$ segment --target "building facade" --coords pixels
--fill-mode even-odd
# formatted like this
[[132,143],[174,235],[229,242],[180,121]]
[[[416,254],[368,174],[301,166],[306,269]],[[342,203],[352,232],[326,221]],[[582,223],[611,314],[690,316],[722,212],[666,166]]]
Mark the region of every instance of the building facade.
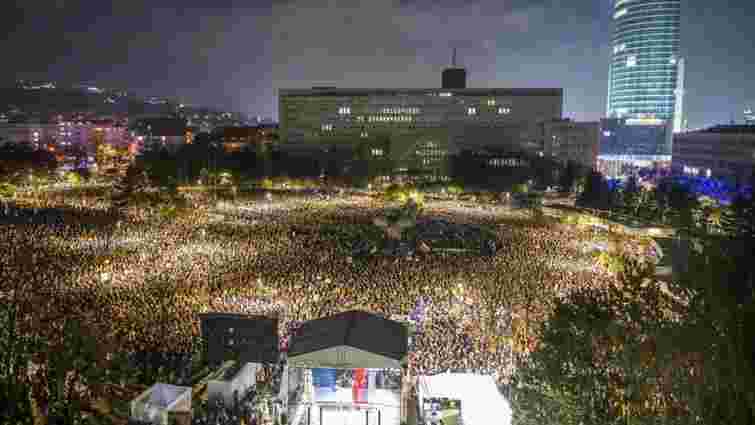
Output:
[[[626,156],[643,155],[671,155],[672,132],[681,132],[686,125],[683,106],[684,92],[684,62],[680,55],[680,30],[681,0],[614,0],[612,12],[614,26],[611,41],[611,61],[609,67],[609,82],[607,104],[607,118],[621,120],[620,125],[628,127],[620,132],[625,134],[622,152],[602,147],[601,154]],[[658,129],[666,125],[670,127],[669,131]],[[615,132],[616,129],[604,128],[603,131]]]
[[282,89],[279,93],[280,141],[283,149],[318,149],[343,146],[366,145],[370,154],[376,157],[388,157],[399,164],[399,171],[417,163],[424,168],[438,170],[445,157],[462,149],[474,149],[493,145],[516,151],[543,152],[542,123],[562,119],[563,89],[355,89],[315,88],[310,89]]
[[0,138],[10,143],[28,143],[36,147],[40,147],[49,145],[57,147],[74,146],[89,147],[95,138],[102,142],[119,147],[127,147],[132,139],[127,127],[111,122],[80,122],[62,121],[57,123],[36,124],[32,123],[0,124]]
[[669,167],[671,163],[673,128],[671,122],[655,119],[634,119],[610,118],[601,120],[600,145],[600,153],[597,160],[599,171],[609,177],[615,178],[627,175],[627,171],[639,168],[662,168]]
[[746,107],[744,111],[744,120],[746,125],[755,125],[755,109],[750,107]]
[[691,175],[697,175],[724,179],[733,184],[746,184],[751,176],[755,165],[755,126],[729,125],[721,125],[697,131],[681,133],[674,136],[673,162],[673,168],[676,172]]
[[609,91],[607,116],[619,118],[654,118],[668,121],[673,120],[675,105],[679,65],[681,0],[614,0],[613,13],[612,58],[609,70]]
[[271,145],[274,141],[278,128],[277,124],[259,124],[255,126],[223,127],[216,130],[217,135],[222,139],[223,147],[226,152],[237,152],[245,150],[255,149],[259,144],[266,144]]
[[543,123],[544,155],[555,159],[564,165],[569,161],[575,162],[586,169],[596,169],[600,143],[600,122],[575,122],[568,119]]
[[167,118],[152,118],[150,119],[144,119],[135,124],[135,129],[134,134],[138,143],[137,151],[140,151],[146,147],[155,146],[161,146],[171,151],[176,151],[183,145],[193,143],[194,134],[188,126],[187,121],[183,119]]
[[59,138],[57,125],[50,123],[45,124],[29,123],[5,123],[0,125],[0,139],[2,143],[23,144],[29,144],[35,148],[39,148],[49,143],[54,143]]

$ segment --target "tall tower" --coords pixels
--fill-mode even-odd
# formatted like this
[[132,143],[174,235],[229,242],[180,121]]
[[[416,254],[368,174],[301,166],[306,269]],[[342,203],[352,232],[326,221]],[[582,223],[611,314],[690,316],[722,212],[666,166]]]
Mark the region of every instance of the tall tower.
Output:
[[613,0],[613,20],[614,26],[611,41],[612,54],[609,70],[609,82],[607,116],[613,118],[625,118],[635,120],[662,120],[666,122],[673,122],[677,100],[676,92],[678,81],[679,65],[681,0]]
[[454,47],[452,55],[452,64],[450,68],[447,68],[442,71],[442,88],[447,89],[462,89],[466,88],[466,70],[462,67],[457,67],[456,62],[456,50]]
[[677,82],[675,93],[675,102],[674,121],[673,132],[678,133],[685,130],[685,124],[683,103],[685,91],[684,84],[685,71],[684,64],[684,59],[680,58],[678,61]]

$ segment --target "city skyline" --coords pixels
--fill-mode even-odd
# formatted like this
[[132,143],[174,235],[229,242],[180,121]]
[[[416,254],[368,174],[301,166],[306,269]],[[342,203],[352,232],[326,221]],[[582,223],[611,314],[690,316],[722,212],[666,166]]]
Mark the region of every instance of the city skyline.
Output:
[[[458,62],[468,69],[469,88],[564,87],[565,94],[564,115],[580,120],[597,120],[605,115],[608,78],[606,67],[610,60],[611,2],[582,0],[563,5],[556,2],[426,1],[343,2],[322,0],[270,2],[253,7],[231,1],[226,8],[199,6],[199,2],[164,2],[155,10],[145,0],[122,4],[95,4],[74,0],[60,0],[52,4],[39,1],[12,4],[1,20],[9,35],[0,43],[14,60],[0,72],[2,79],[90,80],[101,86],[127,87],[141,94],[185,98],[196,103],[277,119],[277,89],[330,85],[341,87],[407,87],[426,88],[440,85],[437,76],[450,61],[451,48],[458,47]],[[748,34],[746,17],[755,14],[755,4],[738,0],[726,10],[714,10],[700,0],[688,0],[682,6],[683,41],[679,55],[687,60],[685,109],[690,129],[729,121],[731,116],[741,117],[742,105],[755,94],[746,76],[755,74],[753,59],[729,53],[743,51],[755,41]]]

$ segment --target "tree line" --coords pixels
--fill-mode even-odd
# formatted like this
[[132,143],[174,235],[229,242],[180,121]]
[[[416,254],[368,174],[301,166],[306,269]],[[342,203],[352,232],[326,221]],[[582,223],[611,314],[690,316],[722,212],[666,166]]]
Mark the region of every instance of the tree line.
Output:
[[655,188],[643,188],[632,178],[621,187],[611,189],[600,173],[591,173],[578,200],[579,205],[670,225],[677,230],[676,238],[688,241],[690,249],[686,258],[686,267],[668,281],[655,277],[655,264],[627,257],[619,271],[619,285],[605,289],[583,289],[558,302],[550,319],[539,331],[540,345],[518,371],[511,398],[515,413],[514,422],[521,425],[548,423],[573,424],[681,424],[755,423],[755,268],[752,263],[755,250],[755,204],[752,197],[741,194],[729,205],[721,205],[697,196],[673,178],[662,180]]

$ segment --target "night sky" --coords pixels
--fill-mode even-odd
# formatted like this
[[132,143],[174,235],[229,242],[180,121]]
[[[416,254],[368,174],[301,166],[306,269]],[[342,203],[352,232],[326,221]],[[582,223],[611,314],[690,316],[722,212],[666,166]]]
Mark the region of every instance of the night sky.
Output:
[[[116,2],[76,0],[6,0],[0,10],[0,27],[7,36],[0,38],[4,61],[0,67],[0,79],[45,79],[130,88],[140,95],[177,96],[184,102],[218,107],[277,119],[276,88],[302,88],[320,84],[347,87],[439,87],[441,69],[450,62],[451,47],[457,47],[459,62],[469,70],[469,87],[564,87],[565,93],[564,115],[580,120],[596,120],[605,114],[610,34],[610,0],[300,0],[280,1],[120,0]],[[755,5],[753,0],[687,0],[682,13],[682,52],[687,64],[687,95],[685,104],[690,127],[741,120],[745,102],[755,99],[755,32],[752,28]]]

